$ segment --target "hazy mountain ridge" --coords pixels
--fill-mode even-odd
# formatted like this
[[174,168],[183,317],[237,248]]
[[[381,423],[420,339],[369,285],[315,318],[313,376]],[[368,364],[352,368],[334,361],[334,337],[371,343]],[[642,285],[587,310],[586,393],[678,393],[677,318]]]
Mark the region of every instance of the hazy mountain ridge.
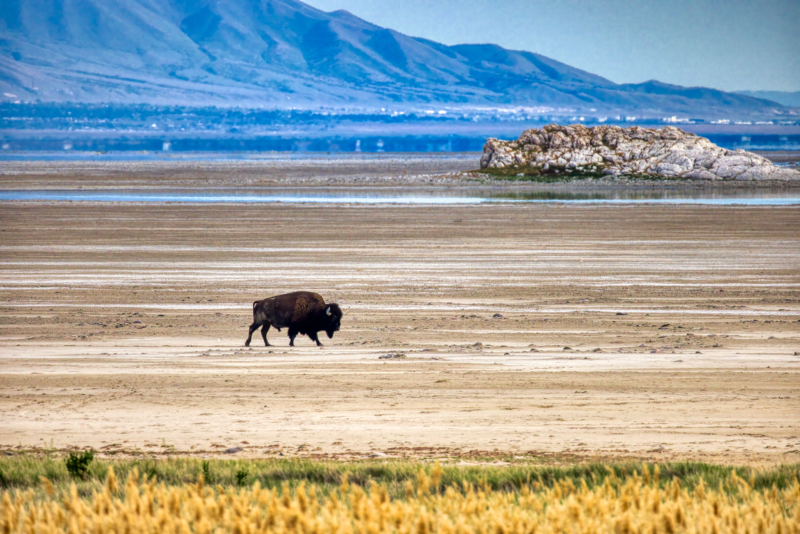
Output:
[[373,25],[345,11],[323,12],[296,0],[163,0],[5,0],[0,7],[0,91],[20,100],[170,104],[177,103],[280,107],[357,106],[368,107],[393,103],[464,105],[510,105],[564,107],[582,110],[707,114],[711,113],[772,115],[786,112],[778,103],[749,96],[700,88],[687,88],[654,82],[621,85],[532,52],[507,50],[496,45],[471,44],[448,46]]
[[757,98],[770,100],[786,106],[796,107],[800,107],[800,91],[791,92],[783,91],[739,91],[736,93]]

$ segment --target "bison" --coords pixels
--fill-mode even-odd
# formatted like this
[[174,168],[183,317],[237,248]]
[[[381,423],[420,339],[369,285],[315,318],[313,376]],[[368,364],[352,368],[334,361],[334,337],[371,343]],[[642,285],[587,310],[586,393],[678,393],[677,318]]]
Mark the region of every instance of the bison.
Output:
[[340,329],[340,323],[343,314],[336,303],[326,304],[321,296],[315,293],[302,291],[267,298],[253,303],[253,323],[249,328],[249,334],[244,346],[249,346],[254,331],[260,327],[265,346],[270,346],[267,337],[267,333],[271,326],[280,331],[284,327],[288,327],[288,335],[290,339],[290,346],[294,346],[295,337],[299,334],[306,335],[319,346],[323,346],[318,337],[318,332],[325,331],[329,338],[333,338],[334,333]]

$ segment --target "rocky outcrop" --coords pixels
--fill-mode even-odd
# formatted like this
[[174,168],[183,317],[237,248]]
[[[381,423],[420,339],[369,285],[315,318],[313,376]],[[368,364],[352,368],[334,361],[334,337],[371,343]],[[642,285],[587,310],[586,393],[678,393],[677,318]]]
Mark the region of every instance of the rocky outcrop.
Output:
[[638,127],[622,128],[615,126],[601,126],[590,128],[580,125],[565,126],[549,125],[539,130],[526,130],[518,140],[509,142],[491,139],[486,142],[480,168],[494,170],[502,174],[523,173],[527,175],[597,175],[626,176],[638,178],[664,178],[703,180],[737,180],[741,181],[768,180],[800,180],[800,171],[778,167],[759,155],[741,150],[728,150],[711,143],[708,139],[671,127],[652,129]]

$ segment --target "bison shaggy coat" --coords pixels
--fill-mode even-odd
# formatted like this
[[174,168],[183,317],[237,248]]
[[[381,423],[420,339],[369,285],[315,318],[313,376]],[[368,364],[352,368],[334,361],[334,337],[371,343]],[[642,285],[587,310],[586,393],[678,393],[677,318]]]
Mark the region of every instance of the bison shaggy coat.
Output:
[[329,338],[333,338],[334,333],[340,329],[340,323],[343,314],[336,303],[326,304],[321,296],[315,293],[302,291],[267,298],[253,303],[253,323],[249,328],[249,334],[244,346],[249,346],[254,331],[260,327],[265,346],[270,346],[266,336],[270,327],[274,327],[279,331],[286,326],[289,330],[290,346],[294,346],[295,337],[299,334],[306,335],[319,346],[322,346],[317,333],[324,330]]

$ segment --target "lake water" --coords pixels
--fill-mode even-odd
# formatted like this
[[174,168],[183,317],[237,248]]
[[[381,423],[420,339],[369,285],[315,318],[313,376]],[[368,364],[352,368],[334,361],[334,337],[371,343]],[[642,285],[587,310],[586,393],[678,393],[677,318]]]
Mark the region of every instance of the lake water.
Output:
[[800,205],[800,189],[770,190],[735,189],[679,189],[675,188],[629,189],[565,189],[513,191],[487,188],[466,189],[432,188],[394,189],[384,188],[351,188],[347,189],[328,189],[290,190],[270,189],[164,190],[0,190],[0,201],[63,201],[185,203],[278,203],[443,205],[450,204],[476,204],[498,202],[527,203],[638,203],[732,205]]
[[[81,152],[105,159],[115,152],[137,158],[145,152],[152,154],[165,153],[175,155],[187,154],[199,157],[209,154],[238,157],[267,152],[296,153],[300,154],[329,153],[415,153],[481,152],[488,136],[512,141],[527,127],[540,127],[544,124],[512,124],[497,129],[493,127],[483,128],[481,132],[461,135],[444,135],[419,133],[410,135],[376,135],[368,133],[339,136],[334,134],[327,137],[275,136],[242,137],[209,132],[204,136],[183,137],[180,132],[146,133],[127,135],[110,132],[101,134],[102,127],[93,133],[59,132],[43,137],[24,135],[7,137],[0,146],[0,159],[20,157],[40,157],[37,153],[59,153],[70,159]],[[751,150],[800,150],[800,137],[792,127],[786,127],[790,132],[771,134],[751,134],[705,133],[701,135],[723,148]],[[663,124],[645,126],[661,128]]]

